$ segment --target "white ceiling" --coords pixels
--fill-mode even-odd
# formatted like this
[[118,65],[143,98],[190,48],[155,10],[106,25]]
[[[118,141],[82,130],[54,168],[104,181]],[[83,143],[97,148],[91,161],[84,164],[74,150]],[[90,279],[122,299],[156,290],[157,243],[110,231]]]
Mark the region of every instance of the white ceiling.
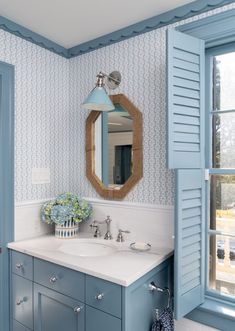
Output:
[[0,0],[0,15],[5,17],[67,48],[69,48],[125,27],[182,5],[192,2],[192,0]]

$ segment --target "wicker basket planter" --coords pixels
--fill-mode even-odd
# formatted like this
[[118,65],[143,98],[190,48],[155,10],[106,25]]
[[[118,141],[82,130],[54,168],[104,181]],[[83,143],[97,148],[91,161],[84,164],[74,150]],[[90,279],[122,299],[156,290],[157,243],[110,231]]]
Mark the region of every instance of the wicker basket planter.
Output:
[[55,237],[65,239],[71,239],[76,237],[78,233],[79,229],[79,224],[75,222],[72,220],[68,221],[66,221],[62,224],[55,224]]

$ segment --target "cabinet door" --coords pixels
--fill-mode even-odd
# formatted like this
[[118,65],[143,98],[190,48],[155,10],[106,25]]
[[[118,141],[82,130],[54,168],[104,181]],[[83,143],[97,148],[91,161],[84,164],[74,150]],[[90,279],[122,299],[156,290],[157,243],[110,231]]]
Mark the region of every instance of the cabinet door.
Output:
[[64,330],[73,331],[84,331],[84,321],[85,311],[84,304],[78,301],[52,290],[46,288],[42,286],[35,284],[34,287],[34,331],[66,331]]
[[121,331],[121,320],[118,318],[94,308],[87,306],[86,309],[86,331]]
[[25,327],[21,324],[14,320],[13,323],[13,331],[31,331],[31,330]]
[[14,274],[12,274],[12,308],[13,318],[29,329],[33,329],[33,314],[32,293],[32,289],[33,287],[32,282],[26,279],[21,277]]

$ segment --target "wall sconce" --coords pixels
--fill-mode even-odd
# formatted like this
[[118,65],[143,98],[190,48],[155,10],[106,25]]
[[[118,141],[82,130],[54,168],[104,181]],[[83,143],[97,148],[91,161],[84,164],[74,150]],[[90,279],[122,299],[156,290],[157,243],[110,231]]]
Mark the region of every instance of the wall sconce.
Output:
[[120,72],[116,71],[114,71],[108,75],[101,72],[97,75],[97,82],[95,88],[90,92],[88,96],[85,100],[81,105],[82,108],[90,110],[101,111],[108,111],[116,109],[109,97],[105,89],[105,85],[107,85],[109,89],[113,89],[117,88],[120,84],[121,80],[121,76]]

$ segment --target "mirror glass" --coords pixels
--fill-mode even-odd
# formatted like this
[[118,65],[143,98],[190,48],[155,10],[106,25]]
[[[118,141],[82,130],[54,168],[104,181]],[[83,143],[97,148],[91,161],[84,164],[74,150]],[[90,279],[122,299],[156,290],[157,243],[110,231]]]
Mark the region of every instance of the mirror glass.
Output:
[[123,186],[131,175],[133,170],[133,152],[132,148],[133,142],[133,119],[126,109],[120,104],[116,102],[114,111],[106,112],[101,112],[94,122],[94,163],[95,173],[105,186],[118,190]]

